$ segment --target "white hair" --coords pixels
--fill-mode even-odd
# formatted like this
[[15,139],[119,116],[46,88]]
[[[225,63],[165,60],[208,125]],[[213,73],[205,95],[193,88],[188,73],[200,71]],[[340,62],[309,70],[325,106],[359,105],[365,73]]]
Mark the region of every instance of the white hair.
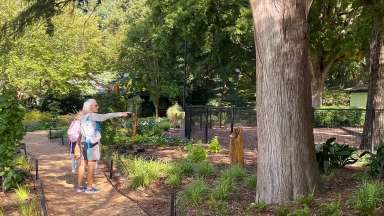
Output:
[[95,99],[87,99],[84,103],[83,105],[82,112],[87,113],[91,112],[91,106],[96,103],[97,103]]

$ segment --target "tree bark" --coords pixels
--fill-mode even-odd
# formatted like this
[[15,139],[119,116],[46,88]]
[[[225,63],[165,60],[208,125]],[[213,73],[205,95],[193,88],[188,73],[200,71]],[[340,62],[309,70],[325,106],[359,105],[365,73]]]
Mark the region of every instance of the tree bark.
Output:
[[328,60],[323,56],[320,56],[312,51],[309,55],[309,59],[311,75],[312,102],[312,107],[316,108],[322,106],[322,99],[325,86],[325,82],[328,74],[331,69],[333,66],[337,61],[339,57],[337,55]]
[[383,104],[384,100],[384,36],[380,28],[383,24],[380,18],[375,18],[374,23],[374,27],[370,44],[369,71],[369,75],[368,96],[366,110],[365,121],[362,140],[360,147],[362,149],[369,149],[373,152],[382,140],[381,134],[384,124],[384,112],[380,109],[384,108]]
[[299,196],[308,194],[318,187],[319,173],[315,153],[311,114],[311,89],[310,82],[311,78],[308,59],[308,48],[309,50],[307,23],[307,13],[310,1],[302,0],[251,0],[251,4],[255,29],[256,61],[257,80],[256,87],[257,102],[256,106],[257,114],[258,147],[257,176],[258,182],[257,187],[256,200],[271,203],[280,203],[298,198]]
[[152,95],[152,99],[155,109],[155,115],[156,119],[159,118],[159,108],[160,96],[156,95],[154,95],[153,97]]

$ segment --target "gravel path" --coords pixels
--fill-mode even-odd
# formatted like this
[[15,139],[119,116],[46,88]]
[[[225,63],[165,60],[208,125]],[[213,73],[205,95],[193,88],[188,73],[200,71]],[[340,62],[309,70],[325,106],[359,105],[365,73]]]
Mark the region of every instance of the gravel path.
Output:
[[73,182],[73,177],[71,173],[70,162],[66,146],[62,146],[59,141],[52,140],[48,140],[47,135],[47,131],[38,131],[27,133],[23,142],[27,144],[27,149],[30,154],[39,160],[39,167],[40,177],[43,181],[45,193],[47,201],[49,215],[55,216],[59,215],[84,216],[88,215],[97,216],[113,216],[117,215],[136,216],[145,216],[145,214],[137,205],[115,191],[104,176],[100,165],[96,175],[96,187],[102,190],[96,194],[75,193]]

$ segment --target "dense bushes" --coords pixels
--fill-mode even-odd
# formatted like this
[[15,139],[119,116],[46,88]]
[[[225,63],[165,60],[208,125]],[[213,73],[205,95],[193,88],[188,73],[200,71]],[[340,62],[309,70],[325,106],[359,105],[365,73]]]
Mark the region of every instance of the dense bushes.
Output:
[[363,125],[364,123],[365,112],[363,109],[343,108],[335,108],[329,107],[331,108],[326,108],[316,109],[314,112],[314,126],[317,127],[342,127],[340,126],[349,127],[359,127]]
[[16,156],[20,141],[23,137],[24,133],[24,128],[22,122],[25,112],[24,108],[20,105],[16,98],[16,92],[9,90],[5,90],[0,93],[0,158],[0,175],[5,177],[4,183],[7,188],[11,188],[23,180],[23,174],[17,169],[15,161]]

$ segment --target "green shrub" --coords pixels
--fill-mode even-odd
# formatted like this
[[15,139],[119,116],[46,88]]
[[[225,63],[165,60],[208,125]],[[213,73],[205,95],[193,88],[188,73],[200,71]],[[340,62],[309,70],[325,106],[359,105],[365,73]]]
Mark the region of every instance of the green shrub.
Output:
[[369,171],[370,174],[375,177],[383,177],[384,173],[384,143],[381,143],[378,147],[376,154],[372,154],[370,158],[368,163]]
[[305,207],[311,207],[314,203],[314,191],[313,189],[312,193],[308,194],[309,195],[302,196],[297,199],[297,203],[303,205]]
[[220,177],[220,180],[228,180],[232,182],[240,181],[240,180],[246,176],[246,172],[244,168],[237,166],[233,166],[223,171]]
[[186,159],[190,161],[195,163],[203,161],[207,159],[207,152],[205,148],[200,144],[196,144],[194,145],[190,144],[188,145],[187,146],[187,153],[188,151],[187,157]]
[[161,135],[163,131],[159,126],[158,124],[159,120],[155,118],[151,117],[149,118],[142,118],[138,119],[137,129],[137,133],[141,135],[153,136],[157,135]]
[[16,190],[15,190],[17,202],[18,202],[18,207],[20,215],[25,216],[36,216],[40,215],[38,209],[37,202],[31,198],[30,192],[26,186],[18,186]]
[[22,120],[26,123],[33,122],[50,122],[52,118],[52,115],[50,113],[46,112],[42,112],[38,110],[32,110],[26,113],[25,112],[24,120]]
[[214,170],[211,164],[207,161],[204,161],[197,163],[193,165],[193,169],[196,176],[197,175],[199,177],[206,177],[212,175],[212,174],[214,171]]
[[208,145],[208,151],[212,153],[219,153],[221,151],[221,147],[217,136],[214,136],[211,140]]
[[294,211],[289,213],[287,216],[310,216],[311,214],[309,207],[305,206],[305,207],[301,209],[297,209]]
[[173,172],[168,175],[166,183],[169,185],[173,187],[177,187],[178,186],[182,183],[183,177],[180,173],[176,172]]
[[181,106],[176,103],[176,104],[168,108],[166,114],[168,119],[169,119],[172,126],[172,127],[177,128],[175,127],[180,127],[180,123],[179,125],[180,120],[184,119],[184,113]]
[[257,184],[257,180],[256,176],[252,175],[250,175],[245,178],[244,179],[244,185],[249,189],[256,189]]
[[369,216],[374,215],[374,212],[377,207],[383,202],[384,198],[384,186],[382,182],[378,181],[373,181],[371,182],[364,182],[361,186],[355,193],[351,201],[353,208],[354,208],[359,211],[360,214],[363,215]]
[[314,121],[315,127],[339,127],[343,126],[354,127],[363,126],[364,122],[365,111],[361,109],[345,108],[339,109],[330,107],[329,109],[325,108],[318,109],[314,111]]
[[163,119],[161,119],[158,123],[158,127],[163,131],[167,131],[169,130],[171,126],[169,120],[165,118]]
[[229,194],[233,189],[233,182],[228,179],[223,179],[222,181],[221,179],[213,189],[211,193],[211,198],[214,200],[225,200],[228,198]]
[[197,206],[203,202],[206,198],[209,191],[209,188],[207,184],[204,180],[200,179],[196,179],[198,180],[194,180],[189,184],[188,184],[182,194],[182,196],[185,204],[186,203],[191,204],[195,206]]
[[255,203],[251,203],[248,207],[248,211],[252,209],[256,210],[256,212],[265,212],[263,211],[267,210],[268,204],[267,206],[266,202],[262,201],[262,202]]
[[17,151],[20,145],[20,141],[24,135],[24,127],[22,123],[24,117],[25,111],[21,105],[17,100],[17,95],[15,91],[9,90],[2,90],[0,93],[0,118],[2,123],[0,125],[0,176],[4,176],[4,183],[5,189],[10,189],[17,186],[17,184],[21,183],[25,175],[22,171],[16,170],[16,166],[15,159],[17,155]]
[[339,144],[336,142],[336,138],[330,138],[325,143],[316,146],[316,158],[318,162],[319,166],[321,172],[326,173],[327,173],[333,169],[337,168],[341,168],[349,164],[351,164],[355,163],[358,159],[353,158],[352,156],[356,151],[356,149],[344,144]]
[[341,216],[343,215],[342,208],[340,202],[340,201],[336,202],[333,202],[325,204],[321,204],[319,208],[321,215],[326,216]]
[[133,189],[136,189],[140,187],[146,187],[153,183],[161,177],[166,175],[170,168],[169,164],[160,161],[148,160],[138,157],[121,157],[119,166],[125,176],[131,184],[130,184]]
[[274,214],[277,216],[287,216],[290,212],[289,208],[288,208],[285,206],[279,206],[274,209]]

